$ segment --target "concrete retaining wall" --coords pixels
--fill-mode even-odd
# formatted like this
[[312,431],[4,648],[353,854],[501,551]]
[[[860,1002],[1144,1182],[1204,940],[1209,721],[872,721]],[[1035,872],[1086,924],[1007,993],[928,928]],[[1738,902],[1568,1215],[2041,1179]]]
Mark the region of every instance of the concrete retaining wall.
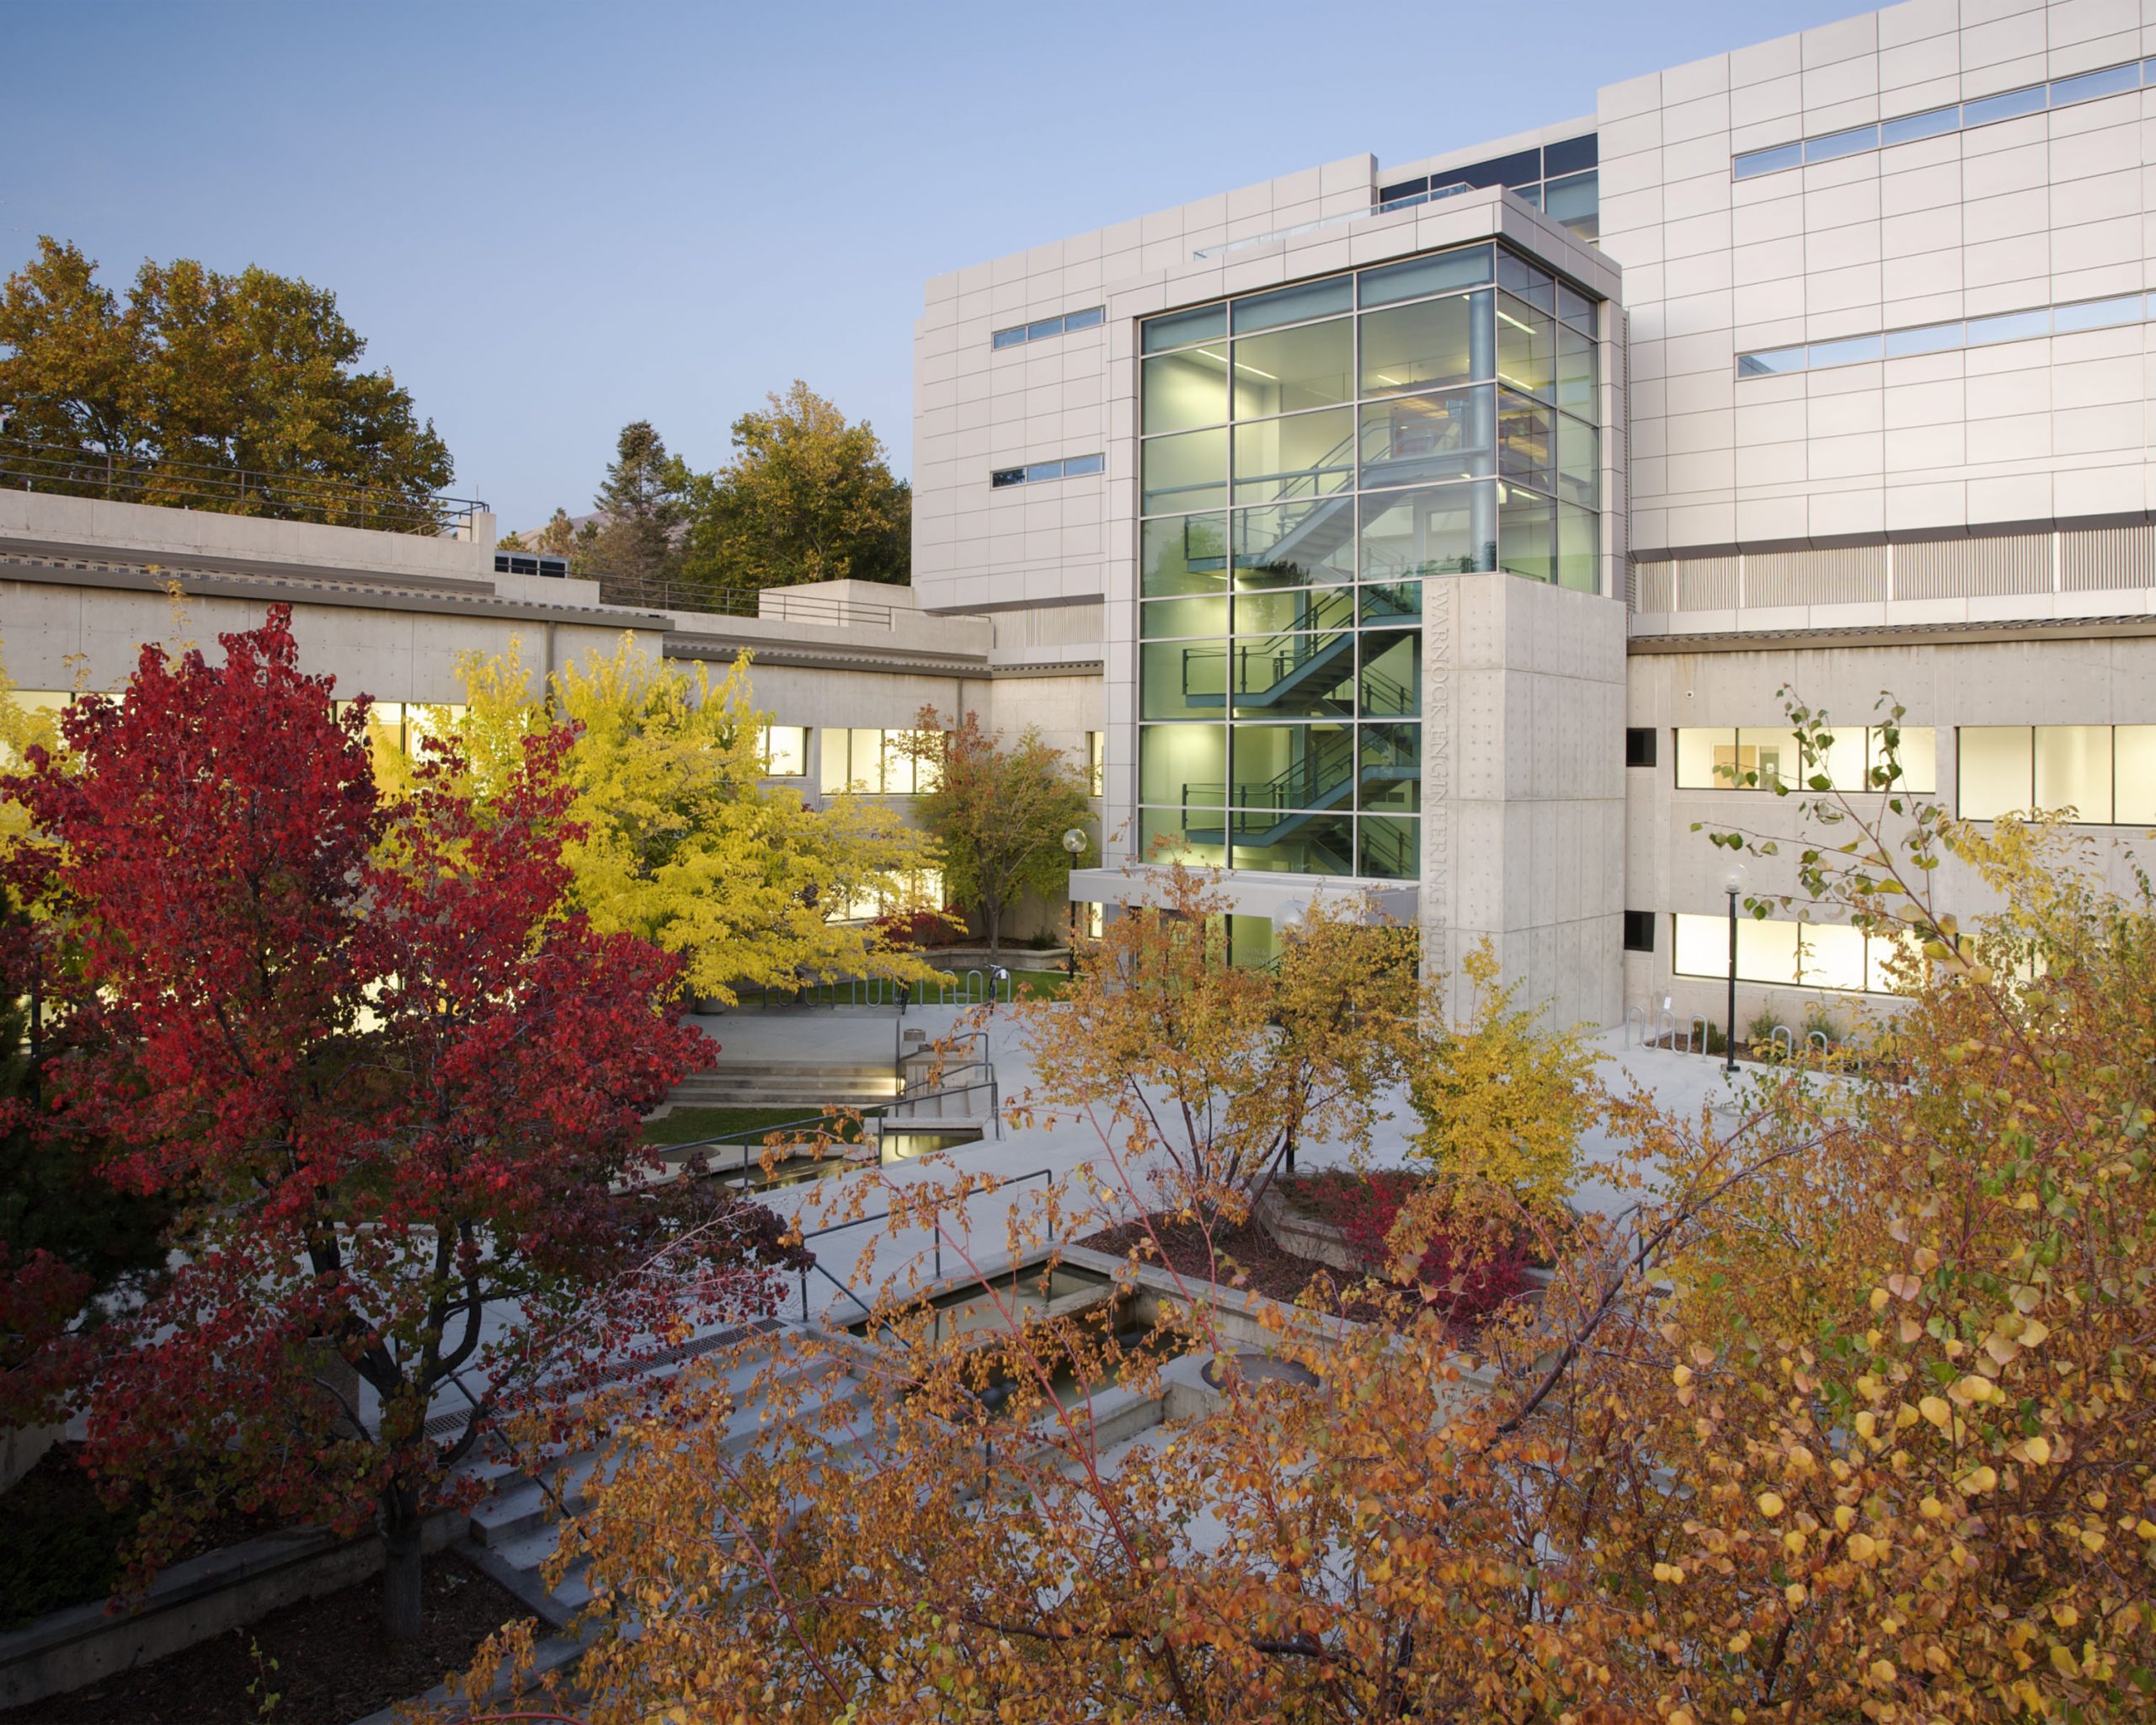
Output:
[[[346,1541],[323,1529],[306,1528],[275,1533],[174,1565],[159,1575],[143,1599],[125,1614],[109,1615],[102,1600],[67,1607],[0,1636],[0,1710],[17,1706],[135,1668],[247,1624],[281,1606],[336,1591],[379,1573],[382,1562],[382,1541],[372,1533]],[[463,1535],[469,1519],[461,1514],[437,1515],[425,1526],[424,1549],[432,1553]]]

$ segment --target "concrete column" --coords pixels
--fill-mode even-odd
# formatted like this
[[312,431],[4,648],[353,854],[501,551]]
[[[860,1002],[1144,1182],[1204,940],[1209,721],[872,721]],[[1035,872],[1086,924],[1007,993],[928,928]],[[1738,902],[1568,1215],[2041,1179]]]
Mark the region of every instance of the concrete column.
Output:
[[1508,980],[1523,983],[1523,1000],[1543,1008],[1552,1025],[1620,1022],[1624,841],[1625,614],[1622,602],[1493,573],[1425,582],[1423,850],[1420,905],[1426,975],[1447,976],[1450,1009],[1463,1014],[1470,1005],[1458,970],[1461,959],[1486,936]]

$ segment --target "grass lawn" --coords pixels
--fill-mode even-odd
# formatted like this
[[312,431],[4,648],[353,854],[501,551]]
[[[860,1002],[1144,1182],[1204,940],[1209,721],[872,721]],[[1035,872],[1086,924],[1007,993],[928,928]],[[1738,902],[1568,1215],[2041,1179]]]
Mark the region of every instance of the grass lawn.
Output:
[[[1063,970],[1041,971],[1014,969],[1010,972],[1012,987],[1029,990],[1032,996],[1037,999],[1062,999],[1070,980]],[[1006,992],[1002,997],[1010,998]]]
[[744,1132],[766,1132],[783,1124],[815,1118],[819,1112],[814,1106],[798,1105],[748,1107],[697,1106],[678,1108],[661,1119],[646,1123],[643,1130],[646,1142],[664,1145],[680,1145]]

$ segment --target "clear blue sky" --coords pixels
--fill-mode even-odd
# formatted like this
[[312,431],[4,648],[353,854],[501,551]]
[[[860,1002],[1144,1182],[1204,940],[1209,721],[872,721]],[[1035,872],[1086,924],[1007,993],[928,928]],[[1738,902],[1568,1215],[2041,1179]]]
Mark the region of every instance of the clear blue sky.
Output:
[[344,312],[449,441],[461,492],[494,502],[506,528],[586,508],[621,424],[645,417],[700,467],[726,458],[731,419],[798,376],[878,427],[902,472],[910,458],[910,331],[927,275],[1355,152],[1391,163],[1592,111],[1597,85],[1853,13],[1862,0],[1662,0],[1648,8],[1582,0],[1511,3],[971,4],[480,4],[62,3],[3,0],[8,112],[0,156],[0,267],[16,268],[43,232],[77,240],[120,287],[143,257],[194,256],[224,270],[255,263],[335,290]]

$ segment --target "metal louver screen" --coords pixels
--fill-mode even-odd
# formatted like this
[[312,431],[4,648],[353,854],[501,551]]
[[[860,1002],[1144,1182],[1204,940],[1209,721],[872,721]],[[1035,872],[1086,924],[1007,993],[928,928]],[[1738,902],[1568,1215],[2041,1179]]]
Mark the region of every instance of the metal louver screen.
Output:
[[1899,601],[2029,595],[2052,590],[2052,535],[2030,534],[1904,543],[1894,548],[1894,597]]

